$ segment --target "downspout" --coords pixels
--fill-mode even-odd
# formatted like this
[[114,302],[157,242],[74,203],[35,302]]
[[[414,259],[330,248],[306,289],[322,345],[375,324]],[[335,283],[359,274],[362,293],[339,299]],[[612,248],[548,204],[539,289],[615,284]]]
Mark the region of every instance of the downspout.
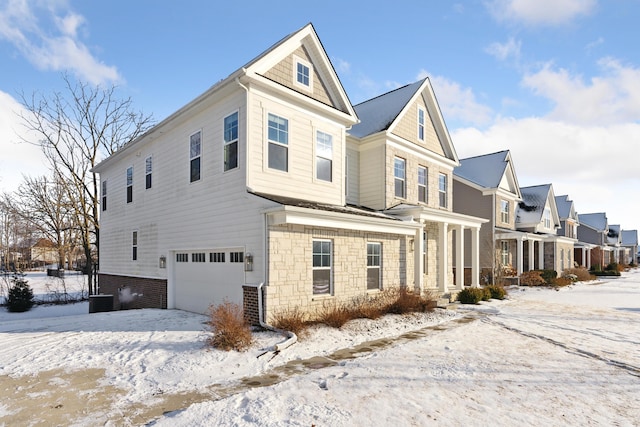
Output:
[[[245,178],[245,187],[248,187],[248,183],[250,182],[249,151],[249,91],[247,87],[241,83],[239,77],[236,77],[235,80],[238,85],[244,90],[246,94],[245,109],[245,130],[244,134],[245,140],[245,171],[246,169]],[[244,68],[241,70],[246,74],[246,69]]]
[[257,287],[258,297],[258,302],[259,320],[260,326],[265,329],[273,331],[279,333],[284,334],[287,338],[284,342],[274,345],[273,348],[274,351],[278,352],[287,348],[297,342],[297,337],[294,332],[279,329],[267,324],[263,320],[264,315],[263,310],[263,292],[262,290],[265,282],[261,282]]

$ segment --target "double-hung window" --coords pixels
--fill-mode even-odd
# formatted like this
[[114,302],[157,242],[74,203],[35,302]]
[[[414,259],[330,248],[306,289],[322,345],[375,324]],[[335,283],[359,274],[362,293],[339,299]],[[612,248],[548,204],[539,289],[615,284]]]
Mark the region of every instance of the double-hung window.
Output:
[[312,263],[313,285],[313,294],[318,295],[327,294],[331,294],[332,274],[332,241],[328,240],[313,240],[312,245]]
[[145,159],[145,188],[148,189],[152,188],[152,168],[153,164],[151,155]]
[[419,202],[427,203],[427,167],[418,166],[418,198]]
[[509,218],[510,205],[509,201],[501,200],[501,222],[504,223],[508,224],[510,219]]
[[107,209],[107,181],[105,180],[103,181],[102,182],[102,192],[101,197],[102,211],[106,211]]
[[510,253],[509,242],[504,240],[502,241],[501,242],[501,263],[503,267],[506,267],[510,265]]
[[132,261],[136,261],[138,257],[138,232],[133,230],[132,235]]
[[316,179],[331,182],[332,180],[332,135],[320,131],[316,131]]
[[279,116],[269,113],[268,116],[268,167],[274,169],[286,172],[288,171],[288,120]]
[[418,108],[418,138],[420,141],[424,141],[425,137],[425,110],[419,107]]
[[399,158],[394,158],[394,191],[395,197],[402,198],[406,198],[406,188],[405,184],[406,172],[406,160]]
[[201,176],[201,131],[198,131],[190,136],[190,182],[199,181]]
[[548,208],[544,210],[544,226],[545,228],[550,229],[551,227],[551,212]]
[[238,112],[236,112],[224,118],[224,171],[236,168],[238,165]]
[[129,167],[126,172],[126,199],[127,203],[131,203],[133,200],[133,167]]
[[381,268],[381,243],[367,243],[367,289],[370,290],[381,289],[382,285],[381,276],[382,269]]
[[439,176],[439,206],[443,208],[447,208],[448,190],[447,175],[440,173]]

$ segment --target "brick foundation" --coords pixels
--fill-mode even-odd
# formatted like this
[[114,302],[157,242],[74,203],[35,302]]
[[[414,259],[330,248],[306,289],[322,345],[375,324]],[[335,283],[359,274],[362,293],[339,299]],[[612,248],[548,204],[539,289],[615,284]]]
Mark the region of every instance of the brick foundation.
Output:
[[114,275],[104,274],[98,274],[98,288],[100,294],[110,294],[114,296],[114,310],[141,308],[167,308],[167,280],[161,279],[144,278]]
[[[243,308],[245,319],[253,326],[259,326],[260,324],[258,297],[259,298],[258,286],[243,285]],[[263,286],[263,308],[264,306],[264,293],[266,290]]]

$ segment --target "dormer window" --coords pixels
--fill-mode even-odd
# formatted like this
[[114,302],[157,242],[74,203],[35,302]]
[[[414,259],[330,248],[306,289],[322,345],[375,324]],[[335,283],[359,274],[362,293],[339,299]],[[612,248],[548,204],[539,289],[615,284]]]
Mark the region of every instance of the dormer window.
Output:
[[298,86],[302,87],[307,90],[311,90],[313,82],[312,79],[313,74],[313,70],[312,65],[308,62],[298,57],[294,57],[294,83]]

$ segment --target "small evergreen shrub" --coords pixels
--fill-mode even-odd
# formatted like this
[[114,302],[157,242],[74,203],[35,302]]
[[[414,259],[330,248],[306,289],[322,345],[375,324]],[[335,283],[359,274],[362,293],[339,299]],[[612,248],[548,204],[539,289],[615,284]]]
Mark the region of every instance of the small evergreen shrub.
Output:
[[460,303],[465,304],[478,304],[484,297],[485,293],[484,289],[480,288],[475,288],[469,287],[471,288],[466,288],[461,291],[457,294],[457,298]]
[[482,288],[481,289],[483,290],[482,301],[490,301],[491,297],[491,291],[486,287]]
[[242,351],[247,350],[253,342],[250,326],[245,317],[242,309],[239,305],[227,301],[218,305],[211,305],[209,308],[209,320],[207,323],[211,329],[212,335],[208,338],[207,343],[213,347],[227,351],[231,350]]
[[541,271],[530,271],[526,272],[523,272],[520,277],[520,285],[525,286],[541,286],[545,284],[545,280],[541,277]]
[[27,281],[24,279],[23,275],[15,275],[11,280],[13,284],[9,289],[6,303],[8,311],[13,312],[25,312],[30,310],[35,305],[33,292]]
[[505,299],[507,293],[506,289],[502,286],[496,285],[492,285],[485,287],[490,293],[490,298],[493,299],[501,300]]
[[554,279],[558,276],[557,272],[554,270],[549,269],[545,269],[543,270],[539,270],[542,278],[547,284],[551,284],[553,280]]

